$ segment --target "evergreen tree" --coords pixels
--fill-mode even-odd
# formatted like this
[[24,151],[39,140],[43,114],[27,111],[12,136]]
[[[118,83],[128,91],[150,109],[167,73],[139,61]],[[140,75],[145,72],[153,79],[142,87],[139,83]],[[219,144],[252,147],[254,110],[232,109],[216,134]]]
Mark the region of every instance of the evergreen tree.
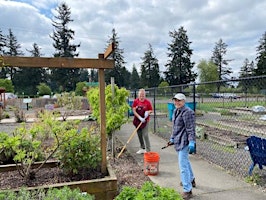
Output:
[[[23,93],[30,96],[35,96],[37,93],[37,85],[38,85],[42,82],[46,82],[46,70],[43,68],[38,68],[40,67],[35,68],[29,67],[25,67],[27,68],[20,68],[14,76],[14,83],[16,86],[16,91],[19,93]],[[41,57],[42,55],[40,51],[41,49],[35,42],[32,46],[33,49],[32,50],[28,50],[26,51],[30,52],[32,57]]]
[[172,39],[171,44],[168,44],[168,50],[169,52],[167,54],[169,59],[166,64],[166,71],[164,72],[166,81],[171,85],[186,84],[192,82],[190,81],[195,81],[197,74],[192,71],[192,69],[194,66],[194,62],[191,62],[192,51],[193,51],[190,47],[191,42],[189,40],[185,29],[181,26],[178,30],[179,31],[174,30],[172,33],[170,30],[169,35]]
[[107,46],[108,46],[112,43],[114,43],[115,47],[115,49],[113,53],[111,54],[111,58],[114,60],[115,64],[114,68],[112,69],[107,69],[106,71],[105,78],[105,82],[108,84],[112,83],[111,82],[111,77],[114,77],[115,82],[118,87],[127,87],[127,84],[129,84],[130,77],[128,77],[128,72],[124,65],[125,65],[124,56],[123,57],[124,50],[119,48],[120,41],[114,28],[112,30],[112,35],[107,42]]
[[90,72],[89,78],[90,77],[89,81],[92,82],[98,82],[98,71],[94,69],[91,69]]
[[226,54],[227,50],[227,46],[228,46],[226,43],[225,44],[221,38],[215,45],[213,52],[213,54],[211,58],[211,60],[218,68],[219,80],[227,80],[229,79],[229,75],[232,73],[232,69],[229,67],[227,67],[228,64],[230,60],[224,58]]
[[[80,44],[76,45],[77,44],[71,44],[71,41],[74,40],[74,33],[75,33],[72,29],[68,28],[68,24],[73,21],[70,16],[71,14],[70,8],[68,7],[66,3],[61,3],[56,9],[58,15],[54,16],[56,20],[52,20],[52,24],[55,29],[51,37],[54,41],[53,46],[57,52],[54,53],[54,57],[69,57],[71,58],[76,57],[80,54],[76,52],[78,47],[80,47]],[[64,69],[55,69],[51,70],[51,82],[52,82],[51,86],[53,90],[57,90],[67,91],[74,91],[76,84],[79,80],[80,72],[82,70],[75,68],[66,68]]]
[[[5,55],[10,56],[20,56],[24,54],[20,49],[21,49],[21,45],[18,42],[16,37],[13,33],[11,29],[9,29],[9,34],[7,35],[6,46],[7,50],[5,53]],[[5,66],[7,67],[2,68],[2,72],[1,73],[3,78],[10,78],[11,81],[14,82],[14,75],[19,68],[17,67],[11,67]],[[16,85],[14,84],[15,88],[16,91]],[[8,64],[7,62],[6,64]]]
[[240,70],[240,78],[252,76],[254,73],[254,64],[253,60],[252,62],[248,62],[250,61],[246,58],[244,61],[244,63]]
[[88,81],[89,75],[89,73],[87,69],[81,69],[80,72],[79,82],[81,82]]
[[[221,80],[228,80],[231,78],[229,77],[232,72],[232,69],[229,67],[227,67],[228,63],[232,60],[228,60],[224,58],[226,54],[228,45],[226,43],[225,44],[221,38],[215,45],[211,59],[212,62],[217,66],[218,72],[218,79]],[[222,83],[217,83],[217,91],[219,94],[221,86],[225,84]]]
[[257,66],[255,70],[255,75],[258,76],[262,75],[266,75],[266,31],[262,36],[259,41],[259,44],[257,48],[257,55],[256,59],[257,63]]
[[[0,56],[4,55],[4,49],[6,45],[6,37],[2,34],[2,30],[0,30]],[[5,78],[6,76],[6,72],[2,65],[3,63],[3,59],[2,61],[0,57],[0,78]]]
[[0,56],[3,55],[4,55],[4,48],[6,45],[6,37],[2,34],[2,30],[0,30]]
[[122,67],[121,73],[124,80],[123,85],[123,87],[128,88],[129,88],[130,84],[131,74],[127,69],[126,67]]
[[134,63],[132,70],[130,82],[130,89],[139,89],[140,87],[140,78],[135,65]]
[[[240,70],[240,78],[244,78],[249,77],[254,75],[254,62],[248,62],[250,61],[246,58],[244,61],[244,63]],[[254,79],[241,79],[241,81],[239,83],[238,87],[242,87],[244,92],[247,93],[249,88],[250,88],[251,85],[254,85],[255,81]]]
[[140,80],[142,88],[143,87],[147,87],[149,88],[158,86],[160,82],[159,67],[158,60],[154,55],[154,53],[151,44],[149,44],[148,49],[144,54],[144,57],[141,58],[142,62],[141,67],[141,75]]

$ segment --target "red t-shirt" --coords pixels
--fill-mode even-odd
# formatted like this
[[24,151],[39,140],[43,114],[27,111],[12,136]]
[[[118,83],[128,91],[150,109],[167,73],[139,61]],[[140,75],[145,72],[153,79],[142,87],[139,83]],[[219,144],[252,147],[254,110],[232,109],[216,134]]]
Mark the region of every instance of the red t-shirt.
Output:
[[[132,105],[132,109],[135,108],[136,108],[137,111],[138,107],[142,107],[143,111],[144,110],[143,114],[140,114],[142,118],[143,117],[144,117],[145,110],[146,111],[152,110],[152,106],[150,101],[148,99],[144,99],[144,101],[140,101],[138,97],[137,99],[134,100]],[[147,119],[145,120],[148,121],[149,121],[150,117],[149,119],[149,115]]]

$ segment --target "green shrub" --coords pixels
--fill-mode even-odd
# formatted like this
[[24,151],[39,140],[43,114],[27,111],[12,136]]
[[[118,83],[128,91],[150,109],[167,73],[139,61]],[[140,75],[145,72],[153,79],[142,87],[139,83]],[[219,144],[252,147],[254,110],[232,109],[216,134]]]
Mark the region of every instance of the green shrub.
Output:
[[60,189],[55,188],[51,188],[46,191],[42,189],[35,191],[29,191],[23,188],[18,193],[16,192],[10,191],[4,192],[0,192],[0,200],[32,200],[36,199],[41,200],[87,200],[92,200],[96,199],[92,195],[85,193],[81,193],[79,189],[71,189],[67,187],[64,187]]
[[50,95],[52,91],[51,90],[51,89],[48,85],[44,83],[40,83],[37,87],[38,91],[38,94],[42,96],[43,95]]
[[71,93],[66,92],[59,94],[56,95],[57,99],[57,103],[60,108],[61,106],[62,110],[60,112],[61,116],[63,119],[64,122],[66,120],[68,116],[70,116],[73,111],[76,110],[81,109],[82,104],[81,99],[83,97],[77,96],[76,97],[75,92],[69,92]]
[[16,120],[17,123],[26,122],[26,117],[25,113],[22,109],[16,108],[14,111],[14,113]]
[[[112,91],[112,87],[111,85],[107,85],[105,89],[106,117],[106,132],[108,135],[112,135],[112,134],[115,130],[119,130],[123,124],[127,122],[127,118],[125,116],[129,109],[130,108],[127,102],[127,98],[129,95],[129,91],[124,88],[119,88],[119,87],[115,85],[114,87],[114,91]],[[100,103],[99,88],[91,88],[87,93],[87,95],[88,101],[91,107],[93,116],[94,117],[96,118],[99,123],[100,121]]]
[[10,137],[7,133],[3,132],[0,132],[0,163],[3,164],[7,163],[13,160],[14,155],[14,151],[12,150],[12,146],[14,143],[12,142],[16,142],[14,140],[12,141],[11,142]]
[[120,194],[114,199],[117,200],[161,200],[165,199],[170,200],[182,200],[182,196],[173,189],[169,188],[164,188],[157,185],[152,182],[145,182],[139,191],[135,188],[131,187],[124,187]]
[[64,141],[60,146],[58,150],[57,157],[60,161],[60,165],[66,173],[70,174],[78,174],[82,170],[91,169],[95,169],[99,166],[101,161],[100,136],[99,134],[93,134],[93,130],[88,131],[87,128],[84,128],[79,132],[76,130],[69,131],[64,134]]

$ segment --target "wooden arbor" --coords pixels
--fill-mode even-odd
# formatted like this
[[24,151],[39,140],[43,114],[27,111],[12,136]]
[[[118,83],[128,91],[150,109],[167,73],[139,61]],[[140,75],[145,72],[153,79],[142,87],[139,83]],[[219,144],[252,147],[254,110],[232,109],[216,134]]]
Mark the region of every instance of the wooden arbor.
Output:
[[101,142],[102,158],[102,162],[101,169],[102,173],[106,173],[107,169],[106,152],[107,141],[106,143],[106,123],[105,100],[105,84],[104,69],[110,69],[114,67],[114,60],[109,60],[107,59],[114,50],[114,44],[112,42],[106,50],[104,54],[98,54],[98,59],[71,58],[60,57],[56,58],[52,57],[21,57],[7,56],[3,56],[0,61],[2,61],[2,66],[17,67],[32,67],[61,68],[93,68],[99,70],[98,74],[100,95],[100,126]]

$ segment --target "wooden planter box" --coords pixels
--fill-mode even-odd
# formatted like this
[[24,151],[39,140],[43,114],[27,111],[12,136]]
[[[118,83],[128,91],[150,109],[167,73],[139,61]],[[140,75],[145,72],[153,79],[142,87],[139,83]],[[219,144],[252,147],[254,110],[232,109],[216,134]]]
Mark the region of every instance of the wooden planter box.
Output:
[[[65,186],[67,186],[73,189],[75,188],[79,188],[82,192],[86,192],[90,194],[95,196],[95,200],[113,200],[117,193],[118,188],[117,187],[117,179],[115,174],[111,168],[108,164],[107,167],[108,176],[105,177],[100,179],[96,179],[80,181],[61,183],[54,184],[35,187],[28,187],[27,190],[45,189],[54,188],[61,188]],[[4,172],[16,170],[16,166],[13,164],[9,165],[1,165],[0,168],[0,172]],[[51,161],[53,162],[49,162],[43,167],[53,167],[57,166],[57,162],[55,161]],[[40,163],[36,163],[36,166],[40,165]],[[15,189],[12,191],[17,191],[20,189]]]

